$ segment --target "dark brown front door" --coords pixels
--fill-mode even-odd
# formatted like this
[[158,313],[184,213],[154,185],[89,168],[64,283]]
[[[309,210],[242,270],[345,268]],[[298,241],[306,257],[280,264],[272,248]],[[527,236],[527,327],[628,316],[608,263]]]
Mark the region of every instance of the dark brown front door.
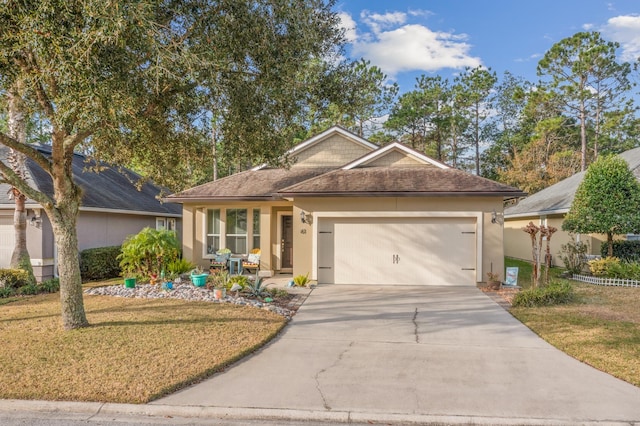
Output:
[[282,236],[281,245],[281,270],[292,269],[293,263],[293,218],[291,215],[281,216],[281,231]]

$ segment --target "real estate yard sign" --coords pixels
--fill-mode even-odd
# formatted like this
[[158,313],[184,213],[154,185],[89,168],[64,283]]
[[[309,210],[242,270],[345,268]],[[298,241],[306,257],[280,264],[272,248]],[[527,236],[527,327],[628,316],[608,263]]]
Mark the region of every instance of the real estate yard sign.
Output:
[[505,281],[504,285],[511,286],[516,286],[517,284],[518,271],[518,267],[507,267],[506,270]]

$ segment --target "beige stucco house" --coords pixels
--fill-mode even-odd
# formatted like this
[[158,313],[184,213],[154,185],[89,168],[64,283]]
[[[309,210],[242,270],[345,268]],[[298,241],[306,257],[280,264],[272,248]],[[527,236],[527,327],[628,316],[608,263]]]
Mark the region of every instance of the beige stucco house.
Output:
[[[138,189],[135,184],[142,178],[131,171],[115,169],[101,163],[102,172],[98,173],[92,171],[93,162],[87,160],[84,156],[76,154],[73,159],[72,167],[75,180],[82,189],[83,197],[77,224],[79,251],[90,248],[120,245],[128,235],[137,233],[145,227],[171,229],[181,232],[181,207],[174,204],[162,203],[157,198],[161,192],[161,188],[147,181]],[[33,200],[27,200],[27,245],[35,275],[38,280],[48,279],[56,276],[58,258],[53,236],[52,226],[41,206]],[[9,266],[14,247],[15,233],[13,222],[14,201],[9,198],[9,186],[4,184],[0,186],[0,268],[5,268]],[[26,177],[32,186],[48,194],[52,194],[52,185],[50,176],[29,159],[26,163]],[[50,153],[50,147],[33,145],[45,155]],[[1,147],[0,157],[4,158],[5,148]]]
[[339,127],[334,127],[294,147],[288,154],[296,162],[288,169],[262,166],[171,195],[168,200],[183,204],[183,250],[186,257],[205,267],[219,248],[228,247],[237,255],[244,255],[253,248],[261,248],[261,273],[269,275],[284,272],[307,275],[320,283],[354,284],[472,285],[485,280],[487,271],[503,271],[503,229],[495,217],[502,213],[504,198],[524,195],[517,189],[451,168],[399,143],[379,147]]
[[[572,240],[571,234],[562,230],[562,223],[571,206],[577,189],[584,177],[585,172],[579,172],[547,188],[521,200],[515,205],[506,208],[504,214],[504,229],[505,255],[511,257],[530,261],[532,257],[530,236],[521,230],[530,222],[539,225],[555,226],[558,230],[551,238],[550,247],[552,258],[552,266],[564,266],[559,255],[562,245]],[[588,243],[590,255],[601,255],[601,245],[606,242],[606,235],[594,234],[575,235],[573,238]],[[640,148],[635,148],[618,155],[624,159],[635,176],[640,180]],[[636,236],[617,236],[617,238],[636,238]]]

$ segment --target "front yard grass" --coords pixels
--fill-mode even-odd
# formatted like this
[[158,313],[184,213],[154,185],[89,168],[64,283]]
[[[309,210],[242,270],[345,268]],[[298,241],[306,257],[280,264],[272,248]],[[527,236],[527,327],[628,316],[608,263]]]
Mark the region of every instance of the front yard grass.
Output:
[[640,288],[618,287],[603,287],[571,281],[577,296],[576,302],[566,305],[532,308],[511,308],[511,313],[518,319],[549,343],[577,359],[634,385],[640,387],[640,308]]
[[[532,275],[532,265],[530,261],[525,261],[513,258],[505,257],[505,267],[518,267],[518,285],[524,289],[531,287]],[[549,271],[549,280],[557,279],[564,270],[564,269],[556,267],[552,267]],[[547,266],[541,265],[541,271],[539,272],[540,282],[542,281],[546,267]],[[504,280],[504,276],[500,278]]]
[[268,342],[284,327],[286,321],[282,316],[260,309],[224,304],[167,299],[136,299],[99,296],[85,296],[85,307],[91,327],[65,332],[61,326],[59,294],[46,294],[27,298],[0,306],[0,333],[3,342],[0,351],[0,399],[31,399],[133,403],[145,403],[209,376]]

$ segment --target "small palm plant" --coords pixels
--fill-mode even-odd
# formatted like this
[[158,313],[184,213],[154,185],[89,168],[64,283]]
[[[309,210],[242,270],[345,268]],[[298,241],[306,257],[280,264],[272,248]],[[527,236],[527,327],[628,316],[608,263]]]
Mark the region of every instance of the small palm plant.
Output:
[[308,273],[305,275],[299,275],[293,278],[294,285],[298,287],[303,287],[307,286],[309,282]]

